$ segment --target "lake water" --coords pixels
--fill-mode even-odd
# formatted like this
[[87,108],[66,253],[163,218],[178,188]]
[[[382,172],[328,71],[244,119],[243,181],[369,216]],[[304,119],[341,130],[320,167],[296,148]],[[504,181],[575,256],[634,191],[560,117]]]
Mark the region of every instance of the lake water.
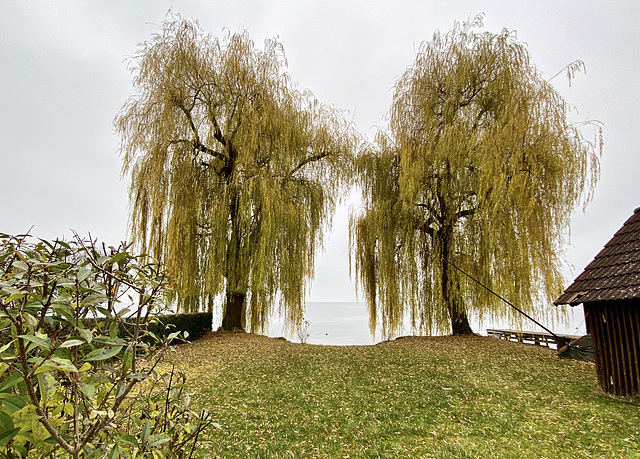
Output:
[[[368,314],[366,304],[357,302],[308,302],[305,318],[309,323],[307,343],[312,344],[335,345],[351,345],[374,344],[382,339],[379,335],[377,341],[370,335],[368,324]],[[283,331],[283,321],[278,321],[271,324],[268,336],[283,336],[293,341],[299,341],[297,336],[287,336]]]
[[[369,331],[367,306],[362,302],[308,302],[305,317],[309,323],[307,343],[311,344],[334,345],[367,345],[374,344],[383,340],[379,331],[373,337]],[[583,321],[583,315],[581,306],[569,310],[570,316],[570,323],[566,326],[555,325],[542,322],[546,327],[559,334],[581,335],[586,333]],[[471,319],[471,326],[475,333],[486,335],[486,328],[513,328],[531,331],[540,331],[541,329],[532,322],[525,318],[521,327],[511,325],[505,321],[486,321],[480,323]],[[297,335],[287,336],[283,331],[283,321],[275,321],[271,324],[268,335],[274,337],[283,336],[292,341],[299,342]],[[399,335],[411,334],[408,329]]]

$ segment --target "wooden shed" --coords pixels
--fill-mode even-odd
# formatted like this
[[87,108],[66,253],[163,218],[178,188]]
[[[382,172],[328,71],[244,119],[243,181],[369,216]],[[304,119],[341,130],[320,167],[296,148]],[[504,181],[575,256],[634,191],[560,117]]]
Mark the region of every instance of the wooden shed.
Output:
[[587,332],[591,334],[594,346],[595,362],[599,385],[605,392],[616,395],[640,395],[640,207],[634,213],[577,278],[554,303],[575,306],[583,303]]

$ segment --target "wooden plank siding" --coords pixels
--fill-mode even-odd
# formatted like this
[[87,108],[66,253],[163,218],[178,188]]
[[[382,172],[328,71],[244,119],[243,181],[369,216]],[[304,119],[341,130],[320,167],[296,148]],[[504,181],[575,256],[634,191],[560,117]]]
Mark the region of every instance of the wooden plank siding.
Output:
[[605,392],[616,395],[640,395],[640,366],[638,361],[640,357],[640,207],[639,207],[585,269],[554,303],[572,305],[584,304],[587,329],[592,336],[598,381],[599,385]]
[[615,395],[640,395],[640,301],[636,300],[625,301],[584,303],[584,309],[587,326],[587,330],[591,333],[594,347],[596,366],[599,387],[606,392]]

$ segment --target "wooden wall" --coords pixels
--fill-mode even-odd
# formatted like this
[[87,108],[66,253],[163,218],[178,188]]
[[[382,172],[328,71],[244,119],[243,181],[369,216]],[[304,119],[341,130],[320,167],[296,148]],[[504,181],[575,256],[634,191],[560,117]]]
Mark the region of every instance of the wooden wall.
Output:
[[594,348],[595,360],[599,386],[606,392],[615,395],[640,395],[640,300],[630,300],[629,301],[584,303],[584,311],[587,330],[592,336]]

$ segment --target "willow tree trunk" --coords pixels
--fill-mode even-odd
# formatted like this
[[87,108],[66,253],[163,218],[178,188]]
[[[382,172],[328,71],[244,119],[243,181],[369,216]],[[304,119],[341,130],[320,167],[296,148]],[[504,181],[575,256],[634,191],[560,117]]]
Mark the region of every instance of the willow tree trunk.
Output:
[[222,328],[227,331],[244,330],[243,321],[243,314],[245,298],[245,293],[237,293],[227,292],[226,297],[226,304],[222,324]]
[[466,310],[458,305],[454,305],[450,310],[451,317],[451,321],[452,335],[468,335],[473,334],[473,331],[468,320]]
[[464,335],[473,334],[473,331],[469,323],[466,309],[463,304],[459,292],[459,287],[456,283],[457,275],[451,263],[451,252],[450,241],[452,240],[453,228],[446,228],[442,234],[442,264],[441,268],[442,278],[442,290],[443,300],[447,306],[450,318],[452,335]]
[[223,315],[222,326],[223,330],[230,331],[239,330],[244,332],[244,310],[246,294],[246,273],[242,272],[240,260],[241,244],[241,236],[238,219],[239,196],[235,196],[231,201],[230,210],[231,234],[227,248],[226,284],[226,302]]

